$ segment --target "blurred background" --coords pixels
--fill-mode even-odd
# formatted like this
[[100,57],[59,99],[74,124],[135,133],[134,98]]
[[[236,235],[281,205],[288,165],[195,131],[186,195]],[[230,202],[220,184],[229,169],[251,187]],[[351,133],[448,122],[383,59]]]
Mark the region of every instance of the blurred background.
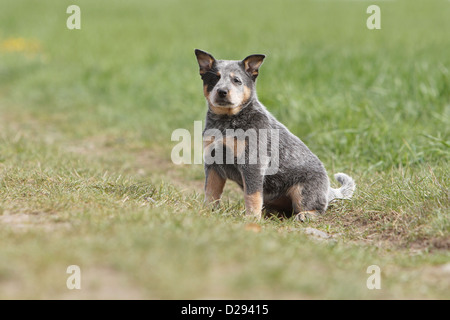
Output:
[[[154,0],[148,1],[88,0],[0,0],[0,298],[151,298],[155,299],[224,298],[241,299],[360,298],[448,298],[448,269],[450,237],[448,182],[450,99],[450,2],[444,0],[388,1],[290,0],[208,1]],[[240,60],[252,53],[267,54],[257,82],[259,100],[323,161],[329,173],[346,172],[357,181],[358,189],[352,202],[338,203],[321,220],[300,225],[292,220],[266,220],[250,225],[242,218],[243,202],[237,189],[226,189],[224,207],[217,213],[202,208],[203,166],[175,166],[170,159],[173,130],[184,127],[193,133],[193,121],[204,120],[206,109],[194,48],[210,52],[218,59]],[[382,291],[366,289],[366,267],[374,263],[380,266],[383,276]],[[80,265],[83,289],[77,292],[66,289],[67,265]],[[66,25],[69,5],[78,5],[81,11],[81,30],[69,30]],[[375,3],[381,9],[381,30],[367,29],[368,7]],[[302,233],[307,225],[332,235],[330,241],[316,242]]]
[[101,132],[106,134],[126,136],[150,144],[165,144],[174,128],[190,128],[193,122],[204,118],[205,108],[193,50],[198,47],[222,59],[241,59],[251,53],[263,53],[267,56],[258,81],[258,95],[269,110],[307,143],[315,143],[313,149],[325,161],[355,161],[365,169],[377,164],[381,169],[396,165],[439,160],[446,147],[444,142],[448,140],[449,92],[449,4],[445,1],[378,1],[381,11],[381,30],[369,30],[366,26],[368,1],[281,1],[276,4],[266,1],[227,1],[226,8],[217,1],[131,1],[124,3],[117,1],[76,1],[81,10],[81,30],[68,30],[66,8],[73,3],[69,1],[41,1],[37,4],[26,1],[2,1],[0,17],[0,78],[3,112],[24,110],[74,135],[83,136]]

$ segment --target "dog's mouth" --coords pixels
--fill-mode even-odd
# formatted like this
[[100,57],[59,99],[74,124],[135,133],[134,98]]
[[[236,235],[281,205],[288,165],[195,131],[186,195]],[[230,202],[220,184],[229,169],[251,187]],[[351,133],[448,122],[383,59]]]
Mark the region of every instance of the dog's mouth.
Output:
[[218,102],[217,101],[216,106],[227,108],[234,108],[235,106],[229,102]]
[[215,100],[215,105],[219,107],[230,108],[234,108],[237,106],[227,99],[224,99],[220,98]]
[[223,115],[234,115],[240,112],[242,106],[234,104],[229,101],[225,101],[221,100],[223,101],[215,101],[215,103],[210,103],[209,107],[212,112],[216,114]]

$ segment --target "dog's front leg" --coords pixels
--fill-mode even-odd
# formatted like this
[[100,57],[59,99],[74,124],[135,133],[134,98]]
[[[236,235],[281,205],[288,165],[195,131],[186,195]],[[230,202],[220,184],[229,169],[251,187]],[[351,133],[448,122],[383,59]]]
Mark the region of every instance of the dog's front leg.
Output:
[[260,173],[260,169],[249,166],[242,170],[242,175],[244,190],[244,196],[246,212],[246,216],[252,216],[260,220],[262,215],[263,201],[263,177]]
[[259,220],[262,216],[262,210],[263,198],[262,191],[257,191],[253,193],[245,193],[244,198],[245,199],[246,215],[254,217]]
[[206,167],[205,170],[206,179],[205,180],[205,204],[209,205],[211,204],[218,205],[225,185],[226,179],[225,179],[217,173],[217,171],[210,167]]

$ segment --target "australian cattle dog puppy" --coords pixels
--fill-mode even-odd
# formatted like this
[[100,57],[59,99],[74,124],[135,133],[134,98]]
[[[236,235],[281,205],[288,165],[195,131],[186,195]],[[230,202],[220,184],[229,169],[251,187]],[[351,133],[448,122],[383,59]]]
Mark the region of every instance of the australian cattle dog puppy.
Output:
[[217,60],[209,53],[199,50],[195,50],[203,85],[203,91],[208,107],[203,138],[205,165],[205,200],[207,204],[218,204],[227,179],[237,183],[244,191],[246,214],[261,218],[263,208],[295,214],[297,219],[302,221],[307,216],[325,212],[329,203],[334,199],[351,199],[355,188],[355,182],[347,175],[339,172],[334,176],[341,185],[339,189],[331,188],[328,176],[322,163],[299,138],[294,135],[282,124],[271,115],[258,99],[255,85],[259,70],[265,56],[261,54],[255,54],[238,61],[224,60]]

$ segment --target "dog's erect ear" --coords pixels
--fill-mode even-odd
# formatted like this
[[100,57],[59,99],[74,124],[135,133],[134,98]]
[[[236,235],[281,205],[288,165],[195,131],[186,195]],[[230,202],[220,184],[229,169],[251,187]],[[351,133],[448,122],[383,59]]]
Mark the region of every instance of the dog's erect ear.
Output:
[[211,69],[215,61],[214,57],[210,54],[201,50],[197,49],[195,49],[195,53],[199,64],[200,70],[200,74],[202,75],[204,74]]
[[258,72],[259,68],[263,62],[265,57],[265,55],[259,54],[255,54],[247,57],[242,61],[244,65],[245,71],[251,75],[254,80],[258,76]]

